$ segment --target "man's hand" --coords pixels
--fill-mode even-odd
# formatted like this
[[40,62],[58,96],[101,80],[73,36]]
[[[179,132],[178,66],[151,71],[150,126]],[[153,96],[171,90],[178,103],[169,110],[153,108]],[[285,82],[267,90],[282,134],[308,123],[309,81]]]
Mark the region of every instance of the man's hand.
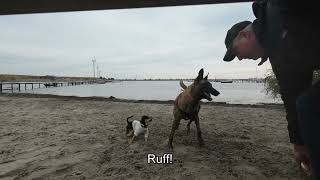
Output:
[[307,149],[304,145],[300,145],[294,144],[294,157],[299,166],[301,166],[303,170],[307,175],[311,175],[311,167],[309,153],[308,155]]

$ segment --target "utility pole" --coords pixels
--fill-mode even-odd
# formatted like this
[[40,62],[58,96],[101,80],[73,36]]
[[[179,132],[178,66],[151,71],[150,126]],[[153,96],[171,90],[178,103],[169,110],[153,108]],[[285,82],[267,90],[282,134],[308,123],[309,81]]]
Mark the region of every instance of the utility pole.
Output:
[[257,67],[257,64],[256,67],[256,82],[258,82]]
[[101,77],[100,76],[99,71],[99,67],[97,63],[96,67],[97,65],[96,69],[97,67],[96,71],[97,69],[97,78]]
[[96,61],[95,58],[92,60],[93,64],[93,76],[95,79],[95,65]]

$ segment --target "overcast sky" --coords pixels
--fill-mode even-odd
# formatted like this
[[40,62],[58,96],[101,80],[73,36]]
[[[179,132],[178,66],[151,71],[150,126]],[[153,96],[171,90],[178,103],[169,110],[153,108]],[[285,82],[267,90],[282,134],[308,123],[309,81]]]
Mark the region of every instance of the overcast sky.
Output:
[[250,3],[236,3],[234,4],[225,4],[209,5],[135,9],[71,12],[0,16],[0,74],[54,75],[59,76],[93,76],[92,58],[95,58],[102,76],[118,78],[194,78],[201,67],[210,74],[208,78],[242,78],[263,77],[270,66],[269,62],[257,67],[258,61],[249,60],[226,62],[222,60],[226,49],[224,43],[226,31],[236,22],[254,19]]

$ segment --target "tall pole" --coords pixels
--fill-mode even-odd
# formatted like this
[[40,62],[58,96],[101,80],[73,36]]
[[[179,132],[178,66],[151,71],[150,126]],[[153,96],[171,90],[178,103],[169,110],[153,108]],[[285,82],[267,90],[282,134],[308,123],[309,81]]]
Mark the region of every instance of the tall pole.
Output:
[[100,72],[99,74],[100,70],[99,72],[99,66],[97,64],[97,78],[101,77],[100,76]]
[[95,58],[92,60],[93,64],[93,76],[95,79],[95,65],[96,61]]
[[257,69],[257,64],[256,67],[256,82],[258,82]]

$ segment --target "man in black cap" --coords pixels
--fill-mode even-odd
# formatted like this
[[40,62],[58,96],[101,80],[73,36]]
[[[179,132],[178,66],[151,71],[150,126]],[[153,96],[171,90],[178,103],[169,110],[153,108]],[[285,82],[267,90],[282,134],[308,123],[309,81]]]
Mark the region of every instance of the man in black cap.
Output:
[[225,43],[227,50],[223,60],[228,62],[231,61],[236,57],[240,60],[245,59],[251,59],[256,60],[261,58],[260,65],[269,59],[280,88],[280,93],[287,113],[288,129],[290,141],[293,145],[295,159],[304,169],[308,173],[313,173],[316,178],[320,179],[320,81],[312,84],[313,71],[319,69],[320,65],[320,61],[317,55],[320,51],[318,38],[319,30],[316,24],[317,18],[314,14],[310,13],[315,11],[304,12],[304,8],[310,10],[313,4],[308,3],[308,8],[304,7],[297,8],[297,5],[302,5],[306,4],[295,4],[289,1],[273,0],[262,0],[254,2],[252,6],[254,14],[257,18],[252,23],[249,21],[242,21],[232,26],[228,31],[225,39]]

